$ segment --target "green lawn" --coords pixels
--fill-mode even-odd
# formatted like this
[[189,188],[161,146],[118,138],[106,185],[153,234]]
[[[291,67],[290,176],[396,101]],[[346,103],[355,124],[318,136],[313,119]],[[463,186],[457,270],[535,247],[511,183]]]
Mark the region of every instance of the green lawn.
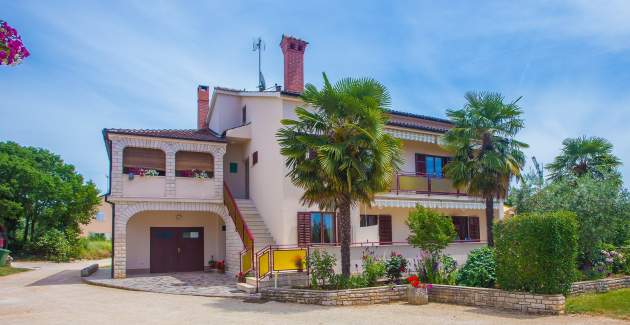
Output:
[[594,314],[626,319],[630,319],[630,289],[621,289],[606,293],[598,294],[588,294],[568,297],[566,303],[566,309],[567,313],[579,313]]
[[26,271],[28,271],[28,269],[20,268],[15,268],[7,266],[0,266],[0,276],[5,276]]

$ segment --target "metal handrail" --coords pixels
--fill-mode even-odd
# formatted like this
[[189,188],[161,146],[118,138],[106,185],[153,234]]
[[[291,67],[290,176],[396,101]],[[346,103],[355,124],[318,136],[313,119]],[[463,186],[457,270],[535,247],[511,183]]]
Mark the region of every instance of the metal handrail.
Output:
[[[239,254],[240,262],[239,268],[241,273],[245,274],[253,269],[255,264],[254,260],[254,238],[245,221],[226,182],[224,182],[224,202],[233,221],[237,232],[241,238],[244,248]],[[246,270],[243,269],[242,257],[249,252],[251,254],[250,269]]]
[[[442,191],[432,191],[432,180],[435,179],[448,180],[449,178],[432,174],[417,172],[400,172],[395,174],[395,186],[390,191],[398,194],[401,192],[408,192],[422,194],[450,195],[464,196],[468,195],[468,194],[457,189],[454,191],[450,191],[446,192]],[[410,177],[427,178],[427,190],[419,189],[401,189],[400,182],[400,177]]]

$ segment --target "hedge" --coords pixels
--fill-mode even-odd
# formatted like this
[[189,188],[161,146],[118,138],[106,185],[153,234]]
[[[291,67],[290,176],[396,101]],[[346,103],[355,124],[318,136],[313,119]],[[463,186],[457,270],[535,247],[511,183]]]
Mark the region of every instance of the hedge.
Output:
[[535,213],[519,215],[495,224],[495,248],[497,282],[500,288],[507,290],[524,291],[536,293],[549,294],[567,293],[576,277],[577,240],[577,223],[575,213],[561,211],[559,212]]

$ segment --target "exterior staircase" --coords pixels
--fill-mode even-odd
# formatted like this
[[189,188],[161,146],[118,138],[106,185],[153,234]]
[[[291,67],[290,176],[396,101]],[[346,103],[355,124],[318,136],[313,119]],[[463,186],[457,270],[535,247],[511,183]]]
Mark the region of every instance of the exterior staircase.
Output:
[[234,199],[254,239],[254,252],[257,252],[267,246],[276,244],[271,234],[267,228],[253,201],[246,199]]
[[[246,199],[235,199],[236,204],[254,239],[254,253],[270,245],[274,245],[275,242],[271,234],[266,226],[253,201]],[[255,275],[251,274],[247,278],[247,283],[237,283],[237,287],[241,290],[250,293],[255,293],[256,291]]]

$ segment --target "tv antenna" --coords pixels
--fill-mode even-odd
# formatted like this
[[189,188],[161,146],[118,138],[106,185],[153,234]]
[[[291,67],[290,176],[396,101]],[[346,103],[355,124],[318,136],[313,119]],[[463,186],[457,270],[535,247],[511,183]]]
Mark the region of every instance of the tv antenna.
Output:
[[264,77],[261,70],[261,53],[266,47],[264,41],[260,38],[262,37],[257,37],[259,38],[254,39],[252,49],[254,52],[258,51],[258,72],[259,82],[258,87],[259,91],[263,91],[266,89],[266,85]]

